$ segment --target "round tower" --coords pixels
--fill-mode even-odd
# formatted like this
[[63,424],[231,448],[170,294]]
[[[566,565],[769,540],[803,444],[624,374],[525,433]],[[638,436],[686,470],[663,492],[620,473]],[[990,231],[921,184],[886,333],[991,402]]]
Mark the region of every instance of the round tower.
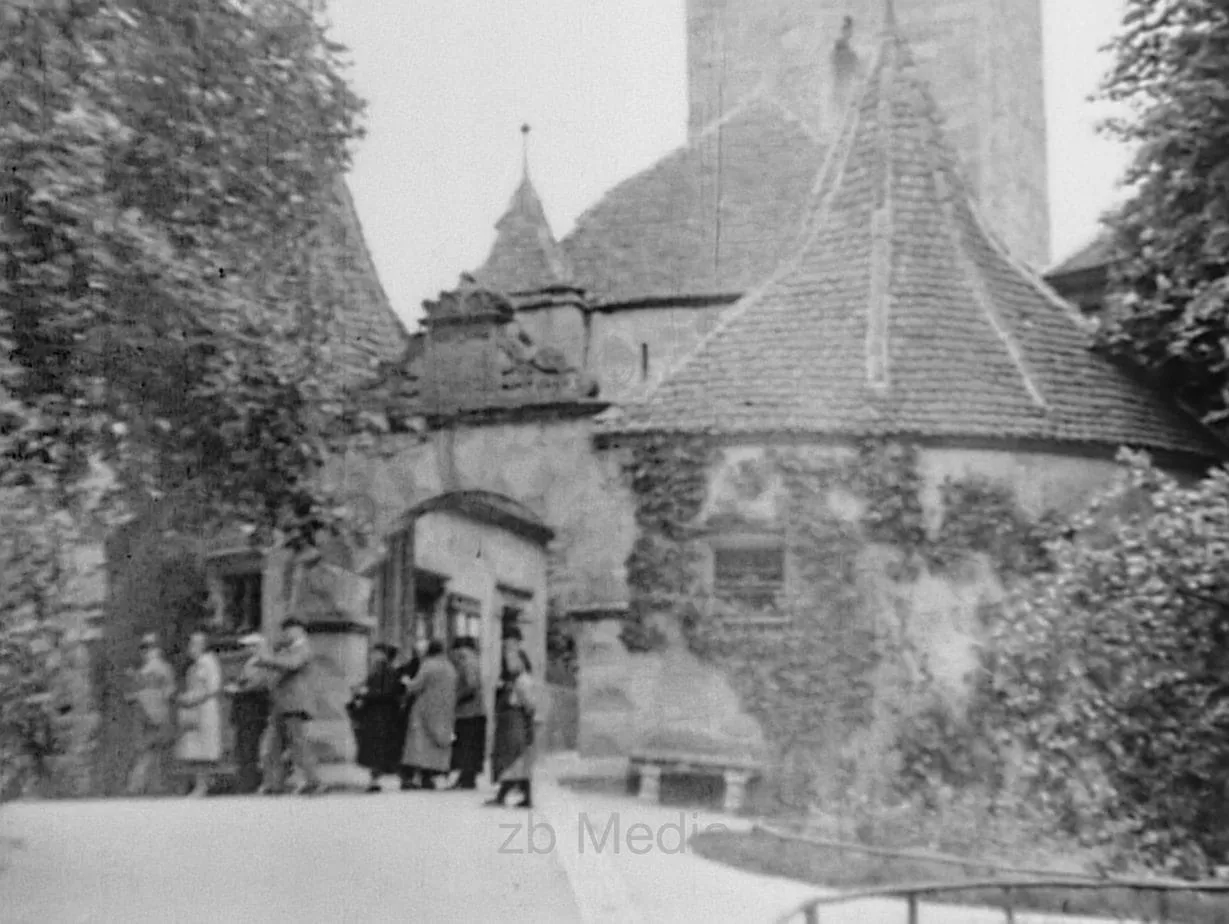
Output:
[[852,82],[869,67],[888,8],[894,7],[899,29],[912,46],[924,76],[933,91],[968,178],[994,228],[1015,256],[1038,268],[1050,261],[1042,39],[1041,0],[801,0],[687,0],[688,32],[689,133],[697,134],[752,93],[767,89],[827,141],[839,127]]

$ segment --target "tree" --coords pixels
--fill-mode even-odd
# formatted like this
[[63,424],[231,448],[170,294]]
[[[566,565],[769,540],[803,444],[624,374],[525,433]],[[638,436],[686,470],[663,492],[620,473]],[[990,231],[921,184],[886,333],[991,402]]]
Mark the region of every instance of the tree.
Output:
[[[325,203],[360,134],[361,103],[343,81],[341,51],[309,8],[287,0],[10,0],[0,6],[0,98],[6,103],[0,129],[0,551],[0,794],[15,767],[32,765],[41,777],[85,735],[60,726],[89,719],[81,709],[69,712],[73,624],[80,621],[65,572],[95,526],[106,529],[143,502],[189,491],[206,515],[180,527],[196,531],[236,520],[308,545],[331,523],[330,504],[313,475],[335,440],[353,431],[353,420],[320,352],[330,309],[317,295],[312,263]],[[110,489],[99,490],[99,471],[111,473]]]
[[1074,518],[1075,534],[1053,546],[1055,568],[1023,586],[992,624],[982,701],[973,706],[985,727],[995,729],[1014,774],[1025,782],[1028,799],[1049,809],[1073,836],[1116,839],[1115,846],[1175,872],[1206,872],[1209,860],[1220,863],[1228,847],[1223,822],[1229,808],[1224,775],[1229,763],[1229,585],[1223,570],[1229,543],[1229,471],[1219,467],[1200,483],[1184,486],[1140,457],[1131,457],[1127,476],[1088,511]]
[[1110,133],[1136,147],[1126,178],[1132,197],[1109,219],[1116,246],[1105,338],[1108,348],[1150,371],[1162,386],[1215,426],[1229,423],[1229,89],[1229,7],[1217,0],[1127,0],[1123,29],[1110,46],[1116,60],[1102,87],[1105,98],[1126,108],[1128,115],[1108,123]]
[[90,0],[25,0],[0,12],[0,38],[7,56],[0,68],[0,97],[11,101],[0,135],[0,332],[13,354],[3,382],[13,398],[34,411],[42,426],[26,431],[18,455],[50,465],[65,484],[82,475],[92,458],[112,467],[127,498],[157,498],[189,484],[204,497],[216,523],[239,520],[289,532],[308,543],[327,518],[312,476],[347,417],[337,389],[317,360],[325,319],[313,291],[312,256],[326,197],[348,162],[363,106],[342,79],[341,48],[328,40],[323,25],[292,0]]

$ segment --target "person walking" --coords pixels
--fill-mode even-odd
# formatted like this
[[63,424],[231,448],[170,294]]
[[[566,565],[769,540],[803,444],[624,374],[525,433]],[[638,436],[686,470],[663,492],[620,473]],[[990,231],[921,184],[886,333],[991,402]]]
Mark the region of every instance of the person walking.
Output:
[[428,643],[421,669],[413,680],[402,680],[407,693],[415,696],[411,711],[402,763],[409,770],[411,781],[417,775],[417,786],[412,781],[409,788],[435,789],[434,780],[437,775],[448,772],[450,767],[457,692],[457,671],[446,657],[443,642],[433,639]]
[[485,760],[487,723],[479,658],[474,638],[458,638],[453,645],[453,661],[458,678],[456,714],[451,769],[458,771],[458,778],[453,788],[463,790],[475,790],[477,777],[482,771]]
[[284,753],[290,751],[292,764],[302,777],[295,794],[310,794],[320,790],[317,762],[307,735],[307,723],[311,720],[312,704],[310,685],[310,671],[313,655],[304,622],[295,617],[290,617],[282,622],[283,642],[276,651],[263,650],[255,660],[256,665],[274,672],[268,748],[262,789],[272,793],[282,793],[285,788],[286,767]]
[[515,627],[504,632],[503,666],[495,704],[496,729],[491,761],[492,777],[498,784],[497,794],[485,804],[493,806],[505,806],[507,798],[515,788],[524,795],[519,807],[532,808],[532,778],[539,713],[536,688],[526,658],[520,648],[521,634]]
[[262,781],[262,766],[261,743],[269,722],[271,706],[271,688],[274,678],[268,669],[259,665],[259,658],[266,641],[260,634],[254,633],[243,637],[240,642],[247,650],[249,655],[235,683],[227,688],[232,704],[232,718],[235,729],[235,759],[237,766],[237,792],[244,794],[254,793],[260,788]]
[[160,795],[164,787],[168,761],[175,738],[172,705],[175,696],[176,682],[173,668],[165,659],[157,636],[151,633],[144,636],[141,641],[142,665],[134,676],[136,688],[127,699],[137,705],[139,722],[138,755],[128,779],[126,790],[129,795]]
[[180,735],[177,747],[177,756],[194,775],[195,783],[190,795],[198,798],[207,795],[211,777],[222,757],[222,722],[221,699],[223,680],[221,666],[209,643],[206,633],[198,630],[190,635],[189,652],[193,660],[188,672],[185,688],[178,701]]
[[357,763],[371,771],[371,781],[367,792],[381,792],[380,780],[382,776],[398,774],[404,734],[398,731],[401,721],[403,689],[397,671],[393,666],[398,650],[394,645],[379,644],[373,647],[371,670],[352,703],[352,714],[357,745]]

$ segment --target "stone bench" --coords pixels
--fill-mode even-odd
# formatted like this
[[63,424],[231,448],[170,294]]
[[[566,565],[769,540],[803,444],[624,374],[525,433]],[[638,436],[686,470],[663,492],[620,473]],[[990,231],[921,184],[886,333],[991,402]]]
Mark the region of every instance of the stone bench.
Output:
[[660,780],[663,773],[674,775],[708,776],[721,775],[724,781],[723,811],[734,813],[743,808],[748,784],[762,773],[760,763],[745,758],[663,751],[640,751],[630,755],[630,772],[639,778],[638,798],[656,804],[660,798]]

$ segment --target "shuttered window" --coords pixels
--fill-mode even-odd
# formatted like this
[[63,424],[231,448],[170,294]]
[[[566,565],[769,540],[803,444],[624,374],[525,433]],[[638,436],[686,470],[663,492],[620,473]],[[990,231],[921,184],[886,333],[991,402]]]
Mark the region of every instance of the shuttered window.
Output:
[[766,609],[773,604],[785,586],[785,549],[778,546],[763,547],[727,547],[714,549],[714,593],[720,599]]

